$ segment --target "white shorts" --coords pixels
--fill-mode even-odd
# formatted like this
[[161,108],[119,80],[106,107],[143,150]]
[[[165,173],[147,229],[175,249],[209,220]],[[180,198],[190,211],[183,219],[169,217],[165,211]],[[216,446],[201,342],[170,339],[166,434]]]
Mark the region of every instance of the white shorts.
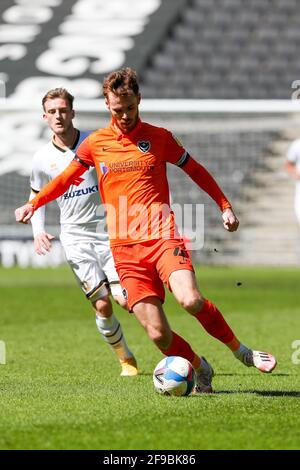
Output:
[[63,244],[67,260],[81,288],[89,300],[93,302],[109,294],[109,290],[113,297],[123,296],[118,275],[115,268],[113,258],[109,246],[97,243],[89,242],[77,242],[71,245]]

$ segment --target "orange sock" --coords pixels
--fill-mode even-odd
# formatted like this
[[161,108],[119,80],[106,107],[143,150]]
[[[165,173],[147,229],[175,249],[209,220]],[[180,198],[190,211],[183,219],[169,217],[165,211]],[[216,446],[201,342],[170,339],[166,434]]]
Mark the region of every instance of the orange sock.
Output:
[[[198,355],[194,353],[189,344],[181,337],[172,331],[172,340],[170,345],[166,350],[159,348],[163,354],[167,356],[180,356],[186,359],[195,367],[199,367],[200,363],[200,359]],[[199,365],[194,365],[194,363]]]
[[241,343],[234,335],[234,338],[228,343],[226,343],[226,345],[232,352],[236,351],[240,348],[241,344]]
[[206,299],[201,310],[194,315],[201,324],[209,334],[217,339],[227,345],[231,343],[235,338],[235,336],[231,329],[225,320],[223,316],[217,308],[213,303]]

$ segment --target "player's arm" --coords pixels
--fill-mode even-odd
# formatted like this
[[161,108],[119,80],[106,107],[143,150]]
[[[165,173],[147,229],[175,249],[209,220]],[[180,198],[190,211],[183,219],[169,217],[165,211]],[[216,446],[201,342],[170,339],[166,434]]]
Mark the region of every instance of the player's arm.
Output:
[[45,186],[42,189],[37,195],[26,204],[20,207],[15,210],[15,217],[17,222],[27,224],[37,209],[62,195],[68,189],[71,184],[76,184],[80,176],[90,167],[84,162],[78,158],[75,157],[74,159],[64,171]]
[[176,164],[204,191],[216,202],[222,212],[222,216],[224,228],[229,231],[236,231],[239,225],[239,221],[234,213],[230,203],[212,175],[200,164],[195,160],[186,152]]
[[220,208],[222,212],[222,216],[224,228],[229,231],[236,231],[238,227],[239,222],[233,211],[230,203],[219,186],[216,181],[213,177],[202,165],[197,162],[187,153],[186,156],[186,160],[181,167],[185,173],[189,175],[192,180],[214,200]]
[[203,190],[216,202],[222,212],[223,225],[226,230],[231,231],[236,231],[238,227],[239,222],[233,211],[230,203],[213,177],[205,168],[194,159],[190,155],[184,148],[177,138],[168,131],[165,130],[165,161],[172,163],[179,167]]
[[[34,240],[34,249],[36,253],[40,255],[44,255],[51,250],[51,242],[55,237],[47,232],[45,230],[45,205],[36,210],[31,218],[31,222]],[[36,191],[32,188],[30,194],[30,199],[33,199],[39,191]]]

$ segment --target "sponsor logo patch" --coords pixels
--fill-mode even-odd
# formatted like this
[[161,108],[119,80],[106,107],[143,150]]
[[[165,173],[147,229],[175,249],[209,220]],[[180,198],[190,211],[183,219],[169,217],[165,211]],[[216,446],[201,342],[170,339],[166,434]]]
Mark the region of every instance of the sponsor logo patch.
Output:
[[[68,193],[65,193],[63,196],[64,199],[70,199],[72,198],[90,194],[95,193],[98,191],[98,187],[99,186],[95,185],[94,186],[82,189],[72,191]],[[74,185],[74,182],[73,183]]]
[[108,168],[105,164],[105,163],[102,162],[99,164],[101,173],[104,175],[108,172]]

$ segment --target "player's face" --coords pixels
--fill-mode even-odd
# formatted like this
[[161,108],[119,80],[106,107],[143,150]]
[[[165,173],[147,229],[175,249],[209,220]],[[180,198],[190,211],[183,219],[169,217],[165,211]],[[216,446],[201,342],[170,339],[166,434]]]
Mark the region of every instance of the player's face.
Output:
[[139,114],[138,106],[140,102],[140,95],[135,95],[132,91],[126,95],[119,96],[109,91],[108,96],[105,100],[107,108],[109,109],[111,114],[114,119],[115,123],[122,133],[126,134],[133,130],[136,125],[138,120]]
[[53,99],[49,99],[45,102],[44,107],[44,111],[43,118],[47,121],[50,128],[54,134],[58,135],[66,135],[70,129],[73,129],[72,121],[74,117],[74,110],[71,109],[69,103],[65,99],[59,98],[55,98]]

